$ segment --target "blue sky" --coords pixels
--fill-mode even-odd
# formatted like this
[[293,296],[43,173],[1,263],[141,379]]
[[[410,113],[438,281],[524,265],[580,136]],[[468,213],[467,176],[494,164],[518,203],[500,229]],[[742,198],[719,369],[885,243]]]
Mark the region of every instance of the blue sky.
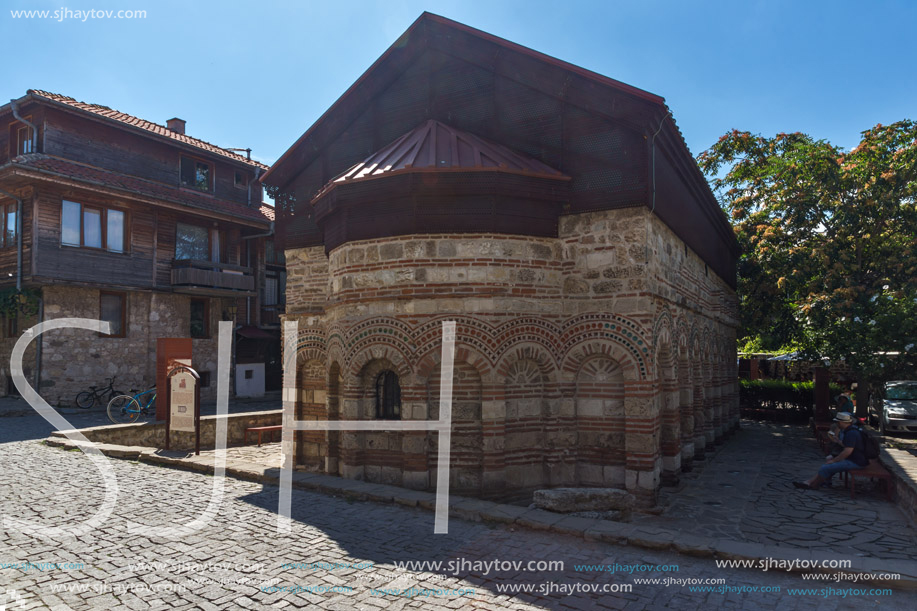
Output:
[[[5,49],[1,80],[4,99],[22,96],[28,88],[44,89],[108,106],[163,124],[174,115],[187,120],[189,134],[225,147],[251,147],[256,158],[269,164],[276,160],[425,9],[665,97],[695,156],[733,127],[766,134],[799,130],[848,148],[856,145],[859,132],[875,124],[917,117],[917,45],[913,36],[917,3],[908,0],[863,2],[831,1],[557,1],[473,0],[416,2],[411,0],[336,2],[299,1],[219,2],[128,0],[116,3],[103,0],[6,0],[0,13],[0,36]],[[11,9],[146,10],[146,19],[13,19]]]

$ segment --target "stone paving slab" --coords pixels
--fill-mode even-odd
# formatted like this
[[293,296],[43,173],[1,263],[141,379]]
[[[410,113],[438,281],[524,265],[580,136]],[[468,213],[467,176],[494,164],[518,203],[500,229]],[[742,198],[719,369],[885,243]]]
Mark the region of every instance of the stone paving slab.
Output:
[[795,489],[790,482],[812,476],[825,459],[804,426],[743,421],[743,428],[730,438],[713,458],[694,472],[683,475],[679,487],[662,489],[659,502],[663,509],[660,515],[636,514],[635,524],[654,525],[696,535],[784,547],[881,558],[892,561],[912,559],[917,545],[917,533],[910,519],[878,490],[867,490],[852,499],[838,476],[834,488],[812,491]]
[[[744,536],[731,511],[717,509],[714,515],[706,514],[701,517],[711,523],[700,529],[698,522],[672,521],[673,500],[682,498],[677,494],[670,494],[670,503],[660,516],[636,514],[634,523],[622,523],[567,515],[450,495],[450,514],[452,518],[475,522],[501,522],[515,527],[660,552],[670,551],[691,557],[762,561],[779,558],[806,560],[814,559],[814,554],[824,554],[831,559],[850,561],[846,573],[879,575],[886,573],[900,573],[901,580],[871,582],[896,589],[917,589],[917,563],[911,560],[912,554],[902,558],[872,553],[887,548],[874,546],[852,552],[823,544],[819,539],[817,529],[825,528],[833,517],[817,522],[818,510],[803,510],[810,522],[787,518],[780,524],[774,523],[781,511],[767,518],[759,516],[760,523],[792,532],[787,538],[754,540]],[[368,500],[389,504],[409,504],[396,500],[407,498],[417,502],[413,506],[430,511],[435,510],[435,494],[296,470],[293,477],[293,487],[360,501]],[[279,461],[280,443],[272,443],[256,448],[228,448],[226,463],[228,475],[244,475],[243,479],[269,484],[277,484],[279,470],[269,466]],[[152,462],[170,467],[201,472],[213,472],[214,451],[202,452],[200,456],[166,456],[152,448],[147,448],[139,456],[140,462]],[[704,469],[716,474],[730,470],[731,449],[728,444]],[[876,515],[875,500],[869,498],[843,512],[858,512],[861,520]],[[49,445],[68,448],[74,443],[59,434],[46,440]],[[769,494],[796,491],[791,487],[777,488],[776,483],[764,478]],[[739,437],[734,445],[745,448],[749,441]],[[891,543],[906,545],[907,539],[900,535]],[[697,499],[697,490],[692,490],[685,498]],[[756,488],[750,486],[748,494],[753,495]],[[866,537],[862,540],[874,541],[877,537]],[[780,433],[789,437],[793,431]],[[801,539],[811,535],[811,541]],[[733,536],[733,525],[738,536]]]

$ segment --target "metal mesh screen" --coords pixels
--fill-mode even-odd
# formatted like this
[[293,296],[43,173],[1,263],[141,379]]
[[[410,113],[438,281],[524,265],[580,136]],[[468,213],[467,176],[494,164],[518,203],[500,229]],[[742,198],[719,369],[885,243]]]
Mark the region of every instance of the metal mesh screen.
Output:
[[563,126],[562,103],[559,99],[548,96],[526,86],[507,79],[499,79],[495,87],[496,99],[500,111],[499,120],[499,131],[511,135],[517,144],[516,150],[537,158],[557,169],[562,170],[562,134]]
[[375,100],[379,140],[377,148],[387,145],[415,127],[429,116],[429,96],[430,84],[429,79],[431,56],[423,56],[411,66]]
[[448,119],[441,119],[457,128],[478,131],[494,117],[494,92],[493,73],[463,61],[449,57],[435,67],[435,76],[432,89],[434,110],[437,115]]
[[574,208],[581,210],[641,203],[645,199],[646,171],[646,148],[642,135],[573,106],[568,106],[564,114],[565,165],[571,169]]

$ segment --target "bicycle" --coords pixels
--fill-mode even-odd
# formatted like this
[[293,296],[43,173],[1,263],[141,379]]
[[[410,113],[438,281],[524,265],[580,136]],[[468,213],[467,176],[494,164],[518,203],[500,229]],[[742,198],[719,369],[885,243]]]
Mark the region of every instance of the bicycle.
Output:
[[[145,391],[139,392],[135,395],[123,394],[112,398],[108,404],[107,411],[109,419],[116,424],[128,424],[136,422],[142,417],[155,416],[155,409],[156,391],[155,387]],[[151,395],[145,404],[140,399],[146,395]]]
[[122,391],[114,389],[115,376],[108,378],[108,386],[100,390],[98,386],[90,386],[88,391],[83,391],[76,395],[75,402],[78,407],[82,409],[90,409],[98,402],[105,405],[105,395],[109,402],[112,397],[124,394]]

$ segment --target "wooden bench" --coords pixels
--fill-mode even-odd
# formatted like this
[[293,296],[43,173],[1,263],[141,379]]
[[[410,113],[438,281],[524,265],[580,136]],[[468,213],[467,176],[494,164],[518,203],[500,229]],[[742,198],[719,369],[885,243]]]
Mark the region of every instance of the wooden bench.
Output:
[[827,454],[830,450],[831,446],[835,443],[828,435],[832,422],[817,422],[813,421],[810,425],[812,428],[816,439],[821,449],[822,453]]
[[245,429],[244,437],[244,441],[247,445],[248,441],[249,433],[257,432],[258,436],[258,447],[262,446],[262,437],[263,433],[268,432],[272,433],[275,431],[282,431],[283,427],[282,425],[274,425],[270,426],[250,427]]
[[861,469],[857,469],[844,472],[844,479],[845,485],[848,485],[848,475],[849,477],[849,486],[851,495],[851,499],[855,499],[855,493],[856,477],[863,478],[884,480],[884,484],[886,491],[887,500],[892,501],[893,495],[893,479],[891,473],[882,466],[877,459],[871,459],[868,466]]

